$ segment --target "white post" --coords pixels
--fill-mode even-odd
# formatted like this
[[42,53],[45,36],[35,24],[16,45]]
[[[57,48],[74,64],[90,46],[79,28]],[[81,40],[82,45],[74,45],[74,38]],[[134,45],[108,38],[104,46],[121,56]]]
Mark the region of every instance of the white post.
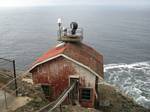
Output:
[[57,22],[59,27],[59,37],[61,40],[61,28],[62,22],[61,17],[60,19],[59,17]]
[[5,104],[6,109],[8,109],[7,99],[7,95],[5,89],[4,92]]

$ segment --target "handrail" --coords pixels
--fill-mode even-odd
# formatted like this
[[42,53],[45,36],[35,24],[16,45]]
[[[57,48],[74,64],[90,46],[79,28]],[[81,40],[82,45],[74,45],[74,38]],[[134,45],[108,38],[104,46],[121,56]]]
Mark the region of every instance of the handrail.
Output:
[[58,102],[47,112],[51,112],[53,110],[65,100],[68,94],[74,87],[76,83],[76,82],[72,84],[73,85],[69,87],[69,88],[60,100],[58,100]]
[[59,30],[57,34],[59,38],[62,38],[64,36],[78,36],[82,38],[83,38],[83,28],[80,28],[76,29],[75,34],[72,34],[72,29],[71,28],[67,28],[63,29],[63,28]]
[[41,108],[40,110],[36,111],[37,112],[44,112],[44,108],[45,109],[46,109],[53,104],[56,104],[54,105],[53,106],[49,111],[47,110],[45,110],[46,112],[51,112],[53,110],[65,100],[68,94],[74,87],[76,83],[77,82],[73,83],[72,85],[62,92],[62,93],[55,101],[51,102],[47,105]]
[[3,58],[1,57],[0,59],[10,62],[13,62],[13,59],[9,59]]
[[0,90],[3,90],[5,88],[14,81],[19,78],[21,78],[29,74],[26,74],[30,72],[28,71],[27,71],[25,72],[21,75],[20,75],[15,78],[11,80],[6,84],[0,88]]
[[[15,78],[11,80],[6,84],[0,88],[0,90],[4,91],[5,103],[6,108],[8,108],[7,99],[6,94],[6,90],[8,93],[7,89],[12,82],[19,78],[23,78],[24,76],[28,75],[29,71],[27,71],[23,73]],[[11,95],[15,95],[13,94],[20,89],[21,89],[22,86],[21,86],[17,88],[14,89],[16,90],[13,90],[9,91],[10,96]]]
[[4,73],[0,71],[0,74],[1,76],[13,78],[13,77],[14,76],[10,75],[12,73],[9,74],[7,73],[2,74]]
[[37,112],[43,112],[44,110],[45,109],[49,107],[51,105],[57,101],[52,101],[54,102],[51,102],[47,105],[41,108],[40,110],[36,111]]

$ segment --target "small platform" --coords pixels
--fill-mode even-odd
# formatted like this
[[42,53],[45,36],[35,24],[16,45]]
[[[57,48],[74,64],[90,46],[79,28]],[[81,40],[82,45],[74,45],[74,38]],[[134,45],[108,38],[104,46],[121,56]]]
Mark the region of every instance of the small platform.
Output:
[[76,29],[76,30],[73,34],[72,29],[68,28],[64,29],[66,30],[60,29],[58,32],[58,41],[71,42],[79,42],[83,40],[83,29],[81,28]]
[[68,42],[78,42],[82,41],[83,38],[81,36],[75,35],[70,35],[68,36],[63,36],[58,39],[58,41],[62,41],[66,42],[70,41]]

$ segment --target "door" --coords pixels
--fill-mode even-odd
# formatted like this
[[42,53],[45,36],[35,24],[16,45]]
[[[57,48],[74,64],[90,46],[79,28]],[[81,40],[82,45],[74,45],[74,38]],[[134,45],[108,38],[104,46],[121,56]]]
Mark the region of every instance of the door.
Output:
[[75,76],[70,76],[69,81],[69,86],[70,86],[75,83],[76,83],[75,87],[74,88],[70,93],[69,97],[72,101],[73,104],[76,102],[74,101],[80,99],[78,98],[79,94],[79,82],[78,84],[79,80],[79,77]]

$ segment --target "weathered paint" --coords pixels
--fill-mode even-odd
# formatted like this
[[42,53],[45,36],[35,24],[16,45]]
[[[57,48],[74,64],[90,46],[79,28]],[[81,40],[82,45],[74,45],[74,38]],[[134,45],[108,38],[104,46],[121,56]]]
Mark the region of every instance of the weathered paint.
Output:
[[75,68],[76,74],[78,74],[80,78],[79,77],[80,80],[79,81],[82,87],[90,87],[95,88],[95,84],[96,76],[91,73],[91,72],[84,68],[74,63],[72,63],[73,67]]
[[86,102],[84,101],[80,101],[82,105],[83,106],[87,106],[89,105],[90,107],[94,105],[95,90],[95,86],[96,76],[91,73],[91,72],[84,68],[62,57],[60,57],[56,59],[49,62],[43,64],[39,66],[33,71],[32,72],[33,80],[35,84],[37,84],[46,85],[46,84],[51,86],[53,90],[53,94],[50,98],[49,96],[49,100],[54,100],[68,87],[69,83],[69,75],[79,75],[79,88],[83,88],[83,87],[87,88],[88,87],[93,88],[93,95],[91,100]]
[[63,46],[60,46],[50,51],[49,51],[41,57],[35,62],[37,65],[38,66],[33,67],[31,71],[34,83],[36,84],[45,85],[50,85],[52,88],[52,94],[49,98],[50,101],[57,99],[62,92],[69,86],[69,76],[72,75],[78,75],[79,77],[79,89],[82,88],[92,88],[92,95],[90,100],[88,101],[84,101],[80,99],[79,100],[82,106],[89,107],[93,107],[94,105],[95,99],[97,95],[96,93],[97,87],[96,85],[97,81],[97,76],[93,74],[94,73],[87,69],[86,69],[82,66],[81,66],[74,62],[69,60],[66,58],[61,56],[53,59],[49,61],[45,61],[44,63],[40,64],[38,64],[46,59],[50,58],[57,55],[57,54],[62,53],[83,64],[87,66],[98,74],[102,77],[103,77],[103,57],[93,49],[83,44],[74,44],[68,43]]
[[85,101],[80,99],[82,98],[79,98],[80,104],[84,107],[91,107],[91,109],[94,105],[96,94],[96,89],[95,84],[96,86],[95,82],[96,84],[96,76],[91,73],[91,72],[84,68],[80,66],[75,63],[72,63],[73,67],[74,69],[75,67],[76,74],[79,75],[79,88],[92,88],[92,92],[91,99],[90,101]]
[[69,75],[77,74],[76,73],[76,72],[74,68],[73,68],[71,63],[64,58],[62,57],[60,57],[56,59],[49,62],[43,64],[37,67],[36,70],[32,71],[33,80],[35,84],[42,84],[40,85],[50,84],[52,86],[53,90],[53,95],[51,96],[54,100],[68,87],[69,81]]
[[80,62],[89,67],[97,73],[102,77],[103,77],[103,56],[92,48],[84,44],[67,44],[67,46],[65,50],[64,49],[64,54],[70,57],[71,57],[76,60]]
[[37,63],[41,64],[39,63],[43,62],[48,59],[56,56],[59,54],[64,54],[69,57],[70,57],[75,60],[89,67],[90,68],[102,77],[103,77],[103,56],[96,51],[92,48],[82,43],[77,43],[75,44],[71,43],[67,43],[61,46],[57,47],[56,47],[50,50],[42,56],[36,60],[33,64],[31,68],[32,68],[32,70],[36,68],[36,66],[34,66],[39,64]]

